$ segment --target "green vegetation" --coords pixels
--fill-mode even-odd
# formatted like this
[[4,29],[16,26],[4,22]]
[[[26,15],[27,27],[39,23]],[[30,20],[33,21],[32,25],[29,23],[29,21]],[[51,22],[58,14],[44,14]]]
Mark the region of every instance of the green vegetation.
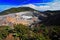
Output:
[[0,39],[6,38],[9,33],[8,31],[11,29],[7,26],[0,26]]
[[0,12],[0,15],[4,15],[14,13],[25,11],[37,11],[37,10],[27,7],[20,7],[16,8],[13,8]]
[[57,33],[57,35],[59,35],[60,27],[60,26],[50,26],[48,27],[42,24],[42,25],[35,27],[34,26],[32,31],[32,28],[28,27],[29,26],[25,26],[21,24],[16,24],[18,25],[14,25],[14,29],[12,29],[8,26],[0,26],[0,40],[5,39],[11,32],[12,34],[12,35],[15,39],[18,38],[21,40],[52,40],[52,38],[50,38],[50,34],[51,36],[53,32]]

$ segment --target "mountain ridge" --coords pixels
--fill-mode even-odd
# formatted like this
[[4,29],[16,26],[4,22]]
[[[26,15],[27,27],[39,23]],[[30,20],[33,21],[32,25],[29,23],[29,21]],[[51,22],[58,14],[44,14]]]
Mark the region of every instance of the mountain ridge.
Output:
[[15,13],[25,11],[38,11],[34,9],[29,7],[19,7],[17,8],[11,8],[4,11],[0,12],[0,15],[3,15],[11,13]]

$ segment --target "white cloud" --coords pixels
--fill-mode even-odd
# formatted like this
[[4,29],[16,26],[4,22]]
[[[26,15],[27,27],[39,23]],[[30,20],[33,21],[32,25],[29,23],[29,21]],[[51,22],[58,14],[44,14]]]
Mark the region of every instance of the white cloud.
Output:
[[45,8],[49,8],[49,6],[37,6],[33,4],[26,4],[28,5],[23,5],[20,7],[28,7],[38,10],[43,10],[44,9],[45,11]]
[[36,6],[32,4],[27,4],[25,5],[21,5],[21,7],[27,7],[36,8]]
[[46,10],[60,10],[60,0],[55,0],[54,2],[44,3],[35,3],[38,4],[47,4],[43,6],[44,5],[40,6],[42,5],[38,6],[37,6],[33,4],[21,5],[24,7],[29,7],[34,8],[34,9],[43,11]]

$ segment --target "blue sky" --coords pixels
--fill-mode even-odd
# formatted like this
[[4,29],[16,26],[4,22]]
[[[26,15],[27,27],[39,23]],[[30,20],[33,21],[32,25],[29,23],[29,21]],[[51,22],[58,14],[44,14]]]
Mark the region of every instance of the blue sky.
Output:
[[60,10],[60,5],[59,7],[60,3],[60,0],[9,0],[11,1],[7,0],[1,0],[0,3],[0,11],[3,11],[13,7],[20,7],[24,6],[25,7],[29,7],[33,8],[37,10],[42,10],[40,11],[45,10]]
[[0,5],[19,5],[32,3],[43,3],[52,2],[54,0],[9,0],[11,1],[7,0],[1,0],[0,3]]

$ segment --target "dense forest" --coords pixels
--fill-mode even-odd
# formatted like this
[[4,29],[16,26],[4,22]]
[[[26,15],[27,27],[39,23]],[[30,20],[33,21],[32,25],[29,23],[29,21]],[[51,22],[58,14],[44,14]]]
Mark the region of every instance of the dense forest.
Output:
[[46,26],[42,24],[32,27],[25,26],[21,24],[18,24],[13,26],[15,28],[12,29],[11,27],[7,26],[0,26],[0,40],[60,40],[60,26]]

